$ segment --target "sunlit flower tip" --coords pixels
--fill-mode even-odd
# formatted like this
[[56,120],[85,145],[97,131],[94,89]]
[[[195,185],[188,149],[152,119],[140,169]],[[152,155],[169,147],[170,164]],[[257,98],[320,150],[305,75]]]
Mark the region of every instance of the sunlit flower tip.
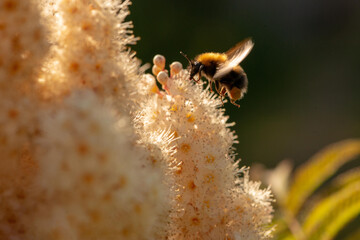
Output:
[[145,74],[143,77],[145,83],[146,81],[145,87],[146,85],[146,89],[148,93],[159,93],[159,89],[156,83],[156,80],[154,76],[150,74]]
[[154,56],[153,61],[154,65],[158,66],[158,67],[162,69],[160,70],[164,69],[165,65],[165,61],[166,61],[164,56],[158,54]]
[[169,78],[168,73],[164,71],[160,71],[157,75],[157,79],[162,85],[166,85],[167,82]]
[[153,75],[156,76],[157,76],[159,72],[163,70],[163,69],[157,66],[158,65],[153,65],[152,70]]
[[173,76],[179,73],[183,68],[182,64],[180,62],[176,61],[174,62],[170,65],[170,70],[171,76]]

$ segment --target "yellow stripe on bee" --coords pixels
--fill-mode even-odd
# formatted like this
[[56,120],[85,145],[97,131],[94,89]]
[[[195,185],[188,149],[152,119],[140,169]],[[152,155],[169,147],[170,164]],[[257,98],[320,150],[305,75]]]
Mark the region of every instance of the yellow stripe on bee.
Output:
[[219,64],[220,63],[225,63],[223,62],[227,61],[227,55],[223,53],[215,53],[211,52],[209,53],[205,53],[201,54],[196,57],[196,61],[200,62],[206,66],[208,66],[215,63]]

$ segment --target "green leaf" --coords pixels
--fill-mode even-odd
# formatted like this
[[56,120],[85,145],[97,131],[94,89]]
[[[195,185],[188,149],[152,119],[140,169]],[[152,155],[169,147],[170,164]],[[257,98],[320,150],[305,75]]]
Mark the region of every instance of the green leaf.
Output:
[[308,215],[305,219],[303,226],[303,230],[308,239],[325,240],[332,239],[338,232],[344,226],[354,218],[360,214],[360,180],[348,185],[337,192],[331,195],[318,203]]
[[303,165],[297,169],[285,203],[286,208],[291,214],[296,215],[305,201],[322,183],[336,172],[339,167],[356,157],[360,154],[360,139],[351,139],[349,140],[345,140],[331,145],[322,150],[315,155]]
[[356,168],[351,169],[339,175],[332,181],[331,186],[329,190],[333,192],[338,190],[342,188],[347,185],[354,183],[352,182],[360,181],[360,167],[356,167]]
[[310,198],[309,199],[304,205],[306,205],[306,203],[310,203],[312,206],[316,204],[323,199],[331,194],[332,194],[347,186],[348,185],[354,183],[352,182],[360,181],[360,167],[355,167],[345,172],[340,174],[337,176],[329,183],[319,192]]

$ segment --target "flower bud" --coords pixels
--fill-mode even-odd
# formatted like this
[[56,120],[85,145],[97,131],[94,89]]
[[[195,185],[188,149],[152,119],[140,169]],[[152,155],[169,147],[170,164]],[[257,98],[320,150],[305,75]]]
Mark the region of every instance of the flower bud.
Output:
[[153,65],[152,70],[152,72],[154,76],[157,76],[160,71],[162,71],[162,69],[156,65]]
[[164,71],[160,71],[157,76],[157,80],[163,85],[166,85],[167,81],[169,78],[168,74],[166,74],[168,73]]
[[177,61],[173,62],[170,66],[170,70],[171,76],[178,74],[183,68],[182,64],[180,62]]
[[166,61],[164,56],[158,54],[154,56],[153,61],[154,65],[155,65],[161,69],[161,70],[164,69],[165,65],[165,61]]

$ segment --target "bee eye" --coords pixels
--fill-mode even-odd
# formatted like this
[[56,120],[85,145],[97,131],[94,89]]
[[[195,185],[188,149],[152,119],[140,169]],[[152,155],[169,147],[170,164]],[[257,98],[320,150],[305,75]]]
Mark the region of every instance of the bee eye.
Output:
[[191,62],[190,69],[190,79],[194,79],[193,78],[199,71],[200,65],[202,65],[198,62]]

